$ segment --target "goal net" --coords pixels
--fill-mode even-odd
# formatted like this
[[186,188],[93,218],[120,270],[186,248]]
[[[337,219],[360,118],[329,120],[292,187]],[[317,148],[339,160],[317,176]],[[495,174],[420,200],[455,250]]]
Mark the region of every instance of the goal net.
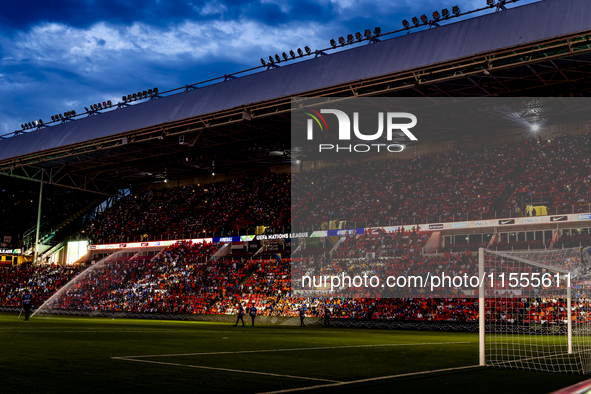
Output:
[[479,295],[480,349],[480,365],[552,372],[575,373],[587,373],[591,371],[591,306],[587,292],[591,263],[590,248],[571,248],[567,249],[526,251],[495,251],[479,249],[479,276],[485,278]]

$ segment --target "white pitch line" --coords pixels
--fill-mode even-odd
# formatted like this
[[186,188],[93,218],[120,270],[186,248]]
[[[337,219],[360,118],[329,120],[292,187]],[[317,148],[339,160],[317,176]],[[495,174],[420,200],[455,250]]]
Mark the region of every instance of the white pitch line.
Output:
[[421,375],[442,372],[452,371],[456,370],[469,369],[473,368],[480,367],[479,365],[474,365],[470,366],[458,367],[426,371],[394,375],[364,379],[352,381],[345,382],[341,382],[330,384],[318,385],[300,388],[287,389],[275,391],[260,393],[261,394],[277,394],[294,392],[325,388],[334,387],[359,383],[369,382],[373,381],[391,379],[403,377]]
[[118,359],[126,361],[149,363],[163,365],[176,366],[192,368],[221,371],[239,373],[261,375],[278,377],[287,378],[309,380],[327,382],[338,383],[342,383],[334,380],[315,378],[298,376],[269,373],[253,371],[238,370],[225,368],[220,368],[205,366],[201,366],[185,364],[171,363],[155,361],[134,359],[128,359],[124,358],[112,357],[114,359]]
[[477,342],[466,341],[464,342],[445,342],[423,343],[415,343],[387,344],[365,345],[349,345],[343,346],[321,347],[296,348],[274,349],[251,350],[243,351],[219,352],[190,353],[180,354],[141,355],[131,356],[124,356],[110,357],[114,359],[125,359],[127,360],[141,358],[169,357],[186,356],[213,355],[236,354],[257,353],[280,352],[298,351],[317,350],[339,349],[354,348],[384,347],[403,346],[439,345],[446,344],[460,344],[475,343]]

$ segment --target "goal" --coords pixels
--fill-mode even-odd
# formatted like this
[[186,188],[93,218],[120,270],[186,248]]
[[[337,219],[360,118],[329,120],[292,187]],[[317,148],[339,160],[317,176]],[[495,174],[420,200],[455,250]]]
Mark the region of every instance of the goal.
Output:
[[587,292],[591,261],[590,248],[573,248],[552,250],[518,251],[493,251],[481,248],[479,252],[479,277],[484,278],[479,288],[479,313],[480,365],[541,371],[585,374],[591,372],[591,305]]

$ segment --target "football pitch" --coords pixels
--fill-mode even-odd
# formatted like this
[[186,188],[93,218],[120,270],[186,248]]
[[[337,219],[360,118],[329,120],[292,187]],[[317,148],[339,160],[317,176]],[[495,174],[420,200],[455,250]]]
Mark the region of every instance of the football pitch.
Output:
[[380,330],[279,326],[234,327],[230,324],[213,323],[44,316],[36,316],[26,323],[15,314],[1,313],[0,321],[0,393],[62,393],[66,392],[105,393],[225,392],[236,391],[252,393],[277,392],[295,393],[348,392],[370,391],[375,392],[500,393],[526,392],[547,393],[586,380],[587,376],[522,371],[478,366],[478,334]]

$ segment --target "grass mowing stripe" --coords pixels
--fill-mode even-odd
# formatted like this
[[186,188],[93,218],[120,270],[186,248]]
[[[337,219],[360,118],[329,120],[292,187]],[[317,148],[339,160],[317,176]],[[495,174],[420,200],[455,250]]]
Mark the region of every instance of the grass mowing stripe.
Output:
[[468,341],[462,342],[441,342],[419,343],[406,343],[384,344],[353,345],[340,346],[322,347],[295,348],[273,349],[254,350],[242,351],[215,352],[197,353],[173,354],[147,355],[125,356],[110,357],[114,359],[129,359],[146,358],[165,357],[188,356],[211,355],[237,354],[256,353],[279,352],[299,351],[316,350],[338,349],[355,348],[385,347],[396,346],[414,346],[429,345],[452,344],[460,344],[475,343]]
[[205,366],[201,366],[185,364],[171,363],[155,361],[113,357],[113,359],[117,359],[125,361],[141,362],[155,364],[172,366],[176,366],[201,369],[222,371],[238,373],[261,375],[279,377],[294,379],[298,379],[318,381],[338,383],[342,383],[341,382],[333,380],[299,376],[270,373],[253,371],[236,370],[236,369],[221,368]]
[[394,375],[371,378],[357,380],[353,381],[345,382],[341,382],[330,384],[318,385],[306,387],[289,389],[260,393],[261,394],[273,394],[288,393],[292,392],[326,388],[354,384],[370,382],[380,380],[392,379],[396,378],[429,374],[434,373],[444,372],[481,367],[478,365],[471,365],[473,366],[468,366],[449,368],[428,371],[424,371],[409,373]]

